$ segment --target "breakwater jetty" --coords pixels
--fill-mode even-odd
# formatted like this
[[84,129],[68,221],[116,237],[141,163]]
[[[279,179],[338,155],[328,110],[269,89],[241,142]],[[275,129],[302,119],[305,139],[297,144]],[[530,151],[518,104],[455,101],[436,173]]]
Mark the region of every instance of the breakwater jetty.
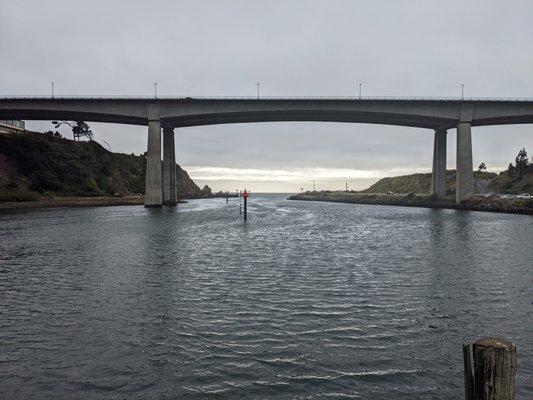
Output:
[[448,197],[440,198],[433,195],[408,193],[410,194],[394,194],[364,193],[352,191],[310,191],[289,196],[289,200],[317,201],[342,203],[383,205],[416,207],[439,208],[506,213],[533,215],[533,199],[528,199],[514,198],[508,199],[495,196],[489,197],[475,196],[457,203],[454,197]]

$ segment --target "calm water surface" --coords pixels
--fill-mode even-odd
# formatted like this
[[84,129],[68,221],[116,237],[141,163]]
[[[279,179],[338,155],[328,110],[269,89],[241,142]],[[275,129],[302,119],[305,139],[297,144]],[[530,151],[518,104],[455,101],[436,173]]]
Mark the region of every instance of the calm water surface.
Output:
[[0,399],[271,398],[459,399],[463,397],[462,343],[492,334],[513,340],[518,348],[517,398],[533,398],[532,268],[533,264],[533,217],[447,210],[286,201],[281,195],[253,196],[247,224],[239,220],[237,199],[228,204],[222,199],[192,201],[172,209],[153,210],[135,206],[76,209],[55,209],[0,215]]

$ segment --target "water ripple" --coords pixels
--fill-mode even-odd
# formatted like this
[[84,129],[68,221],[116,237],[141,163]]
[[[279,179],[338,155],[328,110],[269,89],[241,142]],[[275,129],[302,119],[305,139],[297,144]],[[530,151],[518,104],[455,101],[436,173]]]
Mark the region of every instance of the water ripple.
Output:
[[0,397],[8,399],[197,398],[311,399],[316,398],[412,399],[457,398],[463,396],[461,344],[489,334],[513,339],[519,350],[517,400],[533,397],[533,337],[528,323],[533,315],[530,285],[533,266],[533,218],[525,216],[440,210],[287,201],[281,196],[255,196],[251,200],[250,217],[246,225],[239,218],[237,201],[220,199],[193,201],[173,209],[152,210],[134,206],[36,211],[0,216]]

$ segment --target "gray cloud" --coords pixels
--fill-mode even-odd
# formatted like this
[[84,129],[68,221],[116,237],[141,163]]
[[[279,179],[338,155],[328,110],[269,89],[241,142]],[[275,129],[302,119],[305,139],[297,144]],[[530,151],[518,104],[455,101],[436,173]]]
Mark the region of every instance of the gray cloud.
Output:
[[[95,1],[87,2],[26,0],[18,2],[1,0],[2,20],[0,27],[0,94],[50,94],[49,81],[54,80],[57,94],[150,95],[157,79],[160,95],[254,95],[257,81],[261,81],[261,94],[267,96],[355,95],[358,82],[363,82],[363,95],[376,96],[457,96],[464,81],[467,97],[533,97],[533,17],[532,1],[312,1],[223,1]],[[373,125],[310,123],[267,123],[184,128],[176,132],[178,162],[186,166],[205,166],[239,168],[341,168],[362,170],[380,168],[431,168],[432,133],[424,130]],[[533,126],[502,126],[474,129],[474,161],[498,167],[506,165],[523,145],[533,153]],[[93,130],[116,151],[141,153],[146,149],[146,130],[141,127],[94,124]],[[454,131],[449,131],[449,167],[454,165]],[[52,127],[46,123],[31,123],[35,128]]]

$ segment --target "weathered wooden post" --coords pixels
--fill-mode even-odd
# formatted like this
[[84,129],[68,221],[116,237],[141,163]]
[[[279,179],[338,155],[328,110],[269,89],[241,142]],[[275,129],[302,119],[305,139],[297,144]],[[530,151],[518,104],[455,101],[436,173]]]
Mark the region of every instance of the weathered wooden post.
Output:
[[474,376],[472,350],[472,345],[465,343],[463,343],[464,374],[465,394],[465,400],[474,400],[475,396],[474,395]]
[[465,343],[463,347],[465,382],[465,400],[515,400],[516,348],[510,341],[502,339],[494,338],[483,338],[476,341],[473,346]]

